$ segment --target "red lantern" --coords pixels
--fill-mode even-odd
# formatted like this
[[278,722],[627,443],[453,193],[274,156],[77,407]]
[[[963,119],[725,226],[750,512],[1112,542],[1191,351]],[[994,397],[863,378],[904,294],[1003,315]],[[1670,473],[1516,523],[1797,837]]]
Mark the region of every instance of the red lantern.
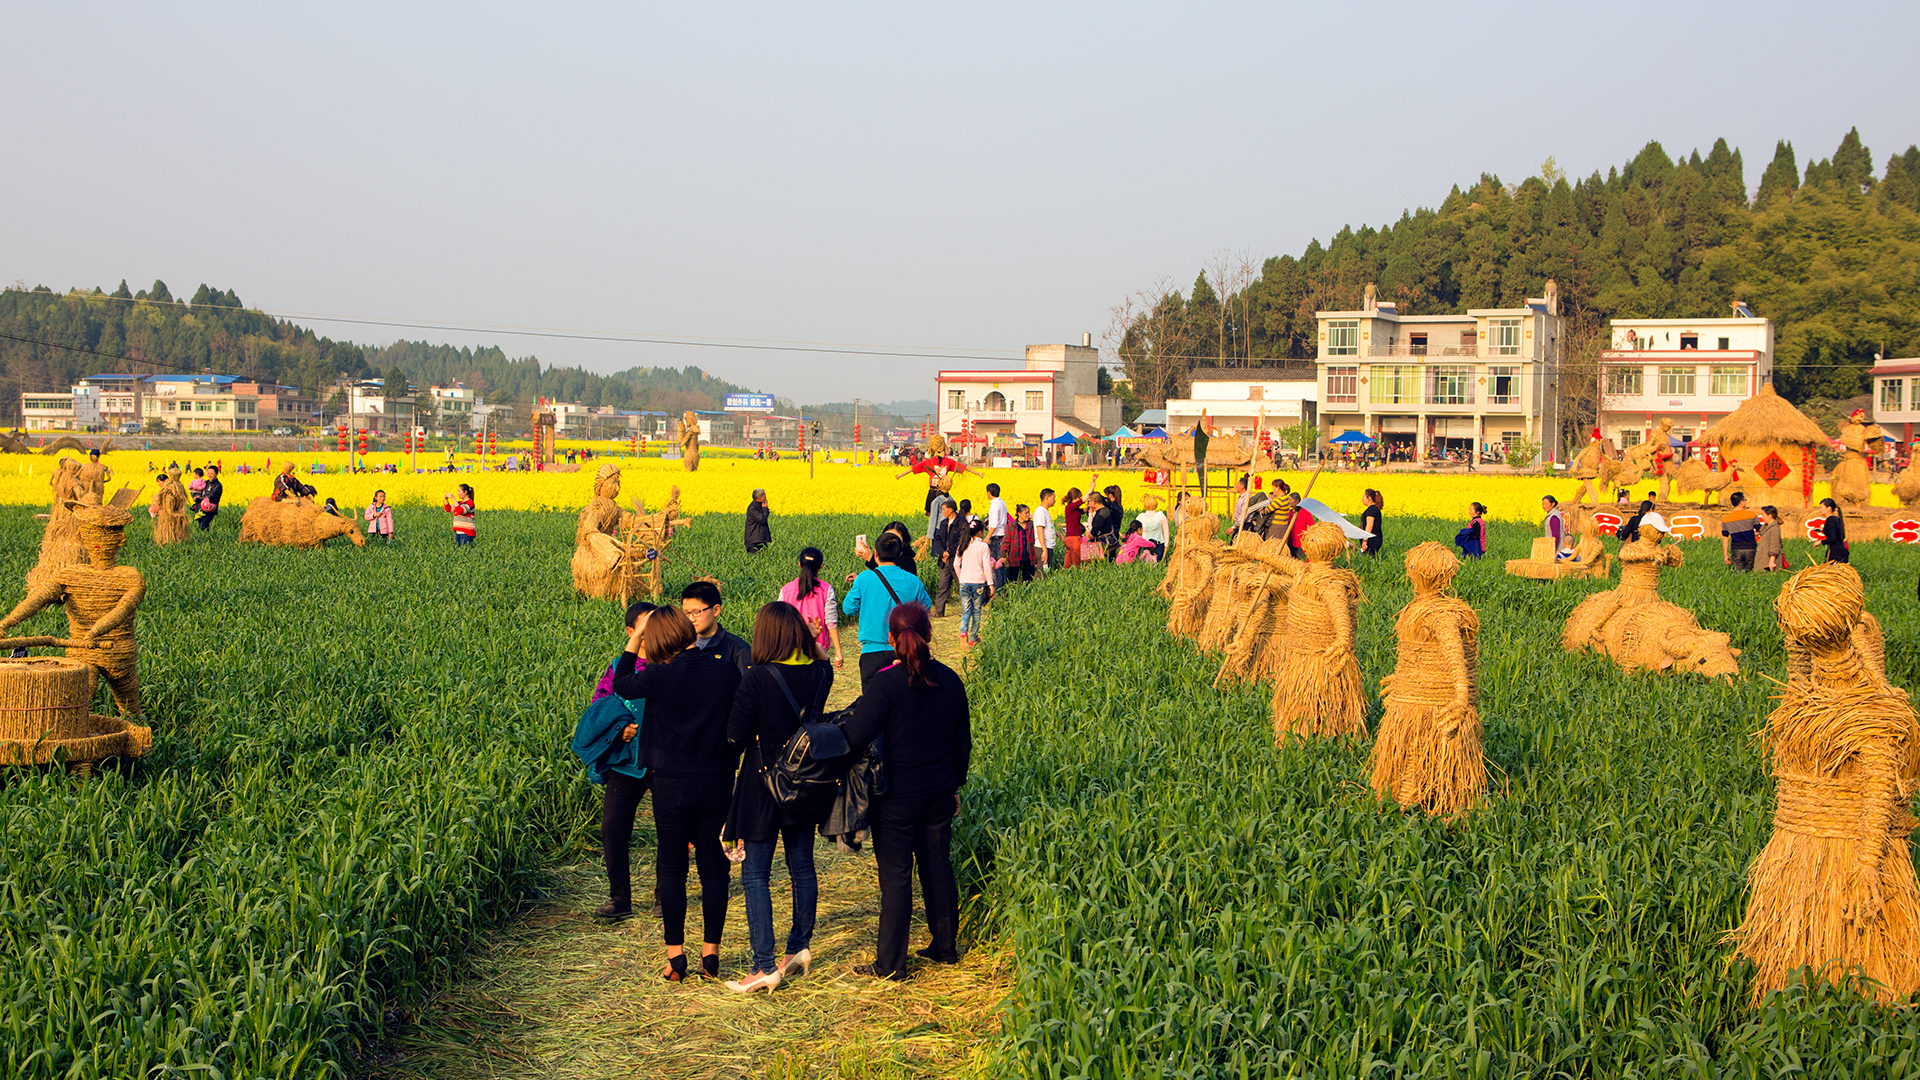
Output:
[[852,429],[853,440],[856,445],[860,442],[861,434],[861,424],[855,423]]

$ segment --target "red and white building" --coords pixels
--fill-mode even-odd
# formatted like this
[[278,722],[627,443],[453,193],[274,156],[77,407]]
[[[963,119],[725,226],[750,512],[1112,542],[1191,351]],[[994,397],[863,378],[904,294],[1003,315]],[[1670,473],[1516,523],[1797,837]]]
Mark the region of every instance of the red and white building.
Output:
[[1878,360],[1872,369],[1874,422],[1881,426],[1886,437],[1900,442],[1903,456],[1913,444],[1920,421],[1920,357]]
[[971,453],[990,450],[1019,451],[1064,433],[1095,438],[1112,432],[1122,424],[1120,398],[1098,393],[1099,353],[1086,334],[1081,345],[1036,345],[1027,347],[1024,368],[941,370],[936,377],[936,426],[949,442]]
[[1752,315],[1743,302],[1734,301],[1736,317],[1697,319],[1616,319],[1611,322],[1611,348],[1600,353],[1601,409],[1598,422],[1604,436],[1622,449],[1637,445],[1653,435],[1663,417],[1673,419],[1673,439],[1691,442],[1754,395],[1773,376],[1774,346],[1770,320]]

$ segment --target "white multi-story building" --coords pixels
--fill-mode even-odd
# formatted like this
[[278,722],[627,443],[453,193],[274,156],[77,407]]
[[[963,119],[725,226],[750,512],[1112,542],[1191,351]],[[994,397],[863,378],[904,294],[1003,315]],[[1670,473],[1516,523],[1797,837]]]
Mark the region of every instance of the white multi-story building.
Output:
[[207,374],[163,374],[146,377],[141,402],[143,423],[157,421],[167,431],[184,433],[256,430],[260,428],[258,384],[242,383],[236,376]]
[[74,430],[76,422],[74,393],[69,391],[61,393],[22,393],[20,397],[22,425],[26,431],[67,431]]
[[1526,438],[1541,443],[1551,461],[1557,444],[1560,319],[1555,281],[1548,280],[1542,297],[1510,309],[1475,309],[1459,315],[1402,315],[1392,303],[1379,302],[1370,284],[1360,311],[1318,311],[1318,406],[1325,437],[1358,430],[1399,453],[1425,459],[1444,451],[1480,450]]
[[463,432],[480,428],[475,409],[481,400],[476,392],[459,383],[449,386],[431,386],[429,392],[434,406],[436,427],[442,431]]
[[1096,437],[1113,432],[1122,424],[1120,398],[1098,393],[1099,352],[1087,334],[1080,345],[1034,345],[1027,348],[1023,369],[943,370],[936,377],[936,428],[950,441],[959,440],[966,425],[971,425],[977,446],[1005,449],[1033,446],[1063,433]]
[[1915,425],[1920,423],[1920,357],[1878,360],[1872,369],[1873,389],[1872,393],[1874,422],[1882,427],[1884,434],[1890,439],[1896,439],[1903,445],[1902,454],[1915,443]]
[[401,433],[411,431],[414,425],[414,408],[413,387],[408,387],[404,397],[388,398],[385,394],[384,379],[374,378],[359,381],[348,386],[347,408],[344,417],[354,431]]
[[1773,336],[1770,320],[1754,316],[1744,303],[1734,301],[1735,317],[1696,319],[1614,319],[1610,325],[1610,348],[1600,354],[1601,408],[1598,420],[1603,436],[1622,449],[1645,442],[1663,418],[1674,420],[1672,439],[1690,442],[1753,396],[1773,375]]
[[1169,431],[1186,432],[1196,427],[1204,413],[1214,432],[1225,435],[1246,435],[1256,438],[1259,431],[1274,432],[1303,423],[1317,423],[1318,377],[1314,367],[1291,368],[1229,368],[1197,369],[1190,374],[1189,397],[1166,400],[1164,421]]

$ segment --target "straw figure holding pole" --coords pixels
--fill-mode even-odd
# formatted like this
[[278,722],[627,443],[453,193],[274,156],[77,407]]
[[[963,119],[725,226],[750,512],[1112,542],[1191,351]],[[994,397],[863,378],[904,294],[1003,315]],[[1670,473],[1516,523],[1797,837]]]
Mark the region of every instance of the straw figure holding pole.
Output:
[[1180,520],[1160,589],[1169,598],[1168,633],[1181,636],[1196,636],[1205,623],[1213,586],[1216,559],[1225,547],[1218,538],[1219,518],[1205,510],[1196,497],[1188,494],[1182,498]]
[[1916,823],[1908,808],[1920,774],[1920,723],[1906,695],[1873,674],[1853,639],[1865,607],[1860,576],[1847,564],[1821,563],[1793,575],[1776,598],[1775,611],[1784,635],[1810,651],[1809,676],[1788,681],[1760,739],[1777,785],[1773,835],[1748,871],[1750,894],[1745,921],[1728,936],[1756,968],[1750,1000],[1757,1008],[1772,991],[1784,989],[1797,971],[1836,985],[1859,975],[1858,991],[1883,1003],[1897,1003],[1920,988],[1920,895],[1907,837]]
[[73,645],[66,647],[66,656],[92,666],[109,684],[122,715],[133,716],[141,711],[137,668],[138,652],[134,631],[135,614],[146,592],[146,582],[138,569],[116,563],[131,515],[116,505],[103,506],[89,493],[72,513],[87,553],[88,563],[58,568],[36,584],[30,583],[27,595],[0,623],[1,634],[49,606],[65,606]]
[[180,469],[175,466],[168,470],[165,480],[161,482],[149,509],[154,522],[153,541],[156,546],[166,546],[183,542],[187,539],[191,517],[188,511],[188,495],[180,480]]
[[[1236,544],[1220,553],[1217,563],[1215,595],[1209,618],[1223,611],[1227,630],[1220,646],[1224,655],[1213,686],[1236,682],[1253,682],[1266,678],[1283,666],[1290,591],[1310,565],[1291,556],[1284,538],[1261,540],[1244,531],[1236,536]],[[1249,542],[1241,542],[1239,537],[1250,537]]]
[[1590,505],[1597,505],[1604,493],[1597,490],[1596,483],[1602,475],[1603,466],[1608,460],[1600,429],[1593,428],[1588,445],[1579,452],[1570,465],[1570,477],[1582,481],[1571,502],[1578,506],[1586,496],[1591,496]]
[[1870,461],[1878,452],[1884,441],[1884,433],[1878,425],[1866,422],[1864,410],[1854,409],[1840,428],[1839,437],[1844,449],[1842,460],[1834,467],[1830,475],[1832,497],[1849,510],[1867,507],[1871,494]]
[[1335,568],[1333,562],[1348,546],[1343,530],[1329,522],[1318,522],[1306,529],[1301,539],[1307,565],[1289,592],[1286,616],[1278,645],[1284,659],[1273,675],[1272,713],[1276,743],[1284,743],[1288,736],[1333,737],[1365,734],[1363,695],[1355,648],[1356,605],[1363,599],[1358,578],[1352,571]]
[[1395,626],[1398,648],[1396,670],[1381,680],[1384,712],[1370,758],[1370,785],[1380,797],[1393,799],[1403,809],[1418,808],[1436,816],[1452,818],[1474,806],[1485,792],[1488,777],[1478,710],[1477,639],[1479,620],[1470,606],[1450,591],[1460,561],[1446,547],[1431,541],[1415,546],[1406,556],[1406,570],[1416,595],[1399,614]]

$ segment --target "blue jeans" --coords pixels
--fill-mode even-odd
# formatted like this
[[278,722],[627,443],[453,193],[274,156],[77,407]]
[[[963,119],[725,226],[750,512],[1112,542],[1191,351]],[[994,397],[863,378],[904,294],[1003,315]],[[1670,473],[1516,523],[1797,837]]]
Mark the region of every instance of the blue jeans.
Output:
[[964,583],[960,586],[962,605],[962,616],[961,631],[963,635],[976,636],[981,620],[981,604],[987,590],[987,584],[970,584]]
[[[776,841],[745,841],[745,859],[742,865],[743,898],[748,926],[753,974],[770,973],[775,970],[774,933],[770,886],[771,868]],[[815,868],[812,828],[801,826],[781,829],[780,842],[784,847],[792,897],[792,924],[787,940],[786,954],[791,955],[809,947],[815,924],[818,888]]]
[[471,545],[475,539],[474,535],[461,533],[453,533],[454,542],[457,547]]

